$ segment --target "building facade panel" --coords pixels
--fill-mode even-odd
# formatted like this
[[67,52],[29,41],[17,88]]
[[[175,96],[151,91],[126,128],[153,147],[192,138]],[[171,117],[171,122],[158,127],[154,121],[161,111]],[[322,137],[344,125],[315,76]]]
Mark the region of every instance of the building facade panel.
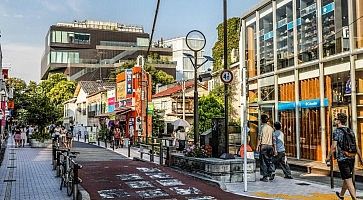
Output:
[[361,149],[363,144],[363,53],[363,19],[363,0],[352,0],[348,1],[336,0],[277,0],[275,4],[272,0],[263,2],[242,16],[244,23],[241,30],[244,41],[241,46],[242,58],[248,70],[249,98],[249,115],[251,134],[251,143],[254,147],[258,131],[260,115],[264,113],[269,114],[271,122],[282,121],[288,156],[312,160],[324,160],[329,149],[332,132],[334,128],[332,119],[339,112],[345,112],[349,115],[348,126],[355,130]]

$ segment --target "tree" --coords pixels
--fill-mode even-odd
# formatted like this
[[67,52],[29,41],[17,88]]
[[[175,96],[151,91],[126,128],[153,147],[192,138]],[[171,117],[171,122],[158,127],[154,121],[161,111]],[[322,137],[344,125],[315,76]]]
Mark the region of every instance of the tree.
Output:
[[[237,81],[232,81],[232,82],[229,86],[228,95],[227,93],[228,99],[228,110],[229,116],[232,116],[232,121],[233,119],[233,117],[238,116],[238,111],[237,109],[233,107],[233,102],[235,102],[239,100],[235,98],[237,94],[235,89],[234,91],[232,88],[236,88]],[[221,101],[223,105],[225,104],[224,101],[224,85],[222,84],[218,85],[216,85],[210,93],[212,94]]]
[[59,105],[73,97],[76,86],[75,82],[71,81],[63,81],[65,80],[58,82],[47,94],[51,102],[57,105]]
[[145,64],[145,70],[150,74],[152,78],[152,83],[153,87],[152,91],[154,95],[156,91],[156,86],[159,84],[163,85],[167,85],[172,83],[174,82],[174,78],[170,75],[163,71],[159,70],[158,70],[153,66],[149,64]]
[[202,96],[199,101],[199,111],[198,109],[199,115],[199,129],[201,133],[206,131],[211,128],[212,128],[212,120],[214,117],[218,117],[223,116],[224,110],[224,106],[222,101],[221,98],[212,93],[210,93],[210,94],[206,96]]
[[165,126],[165,122],[163,118],[165,112],[166,111],[162,110],[155,109],[153,114],[152,117],[152,130],[153,136],[156,136],[161,137],[162,132],[163,133]]
[[[228,44],[227,42],[228,50],[227,48],[228,60],[228,67],[231,63],[231,53],[232,49],[238,49],[239,41],[239,34],[240,18],[236,17],[234,17],[227,20],[227,38]],[[214,46],[212,50],[212,54],[215,61],[214,64],[213,71],[217,71],[223,68],[224,43],[224,38],[223,23],[220,23],[217,28],[218,36],[217,41]]]
[[26,82],[23,80],[19,78],[12,77],[6,80],[6,82],[7,86],[14,89],[14,92],[19,92],[25,89],[26,87]]

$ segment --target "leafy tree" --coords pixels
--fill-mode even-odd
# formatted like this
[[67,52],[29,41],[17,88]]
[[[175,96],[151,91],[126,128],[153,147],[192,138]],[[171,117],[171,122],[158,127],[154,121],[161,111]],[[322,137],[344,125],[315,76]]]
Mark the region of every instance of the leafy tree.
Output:
[[14,88],[14,92],[19,92],[25,89],[26,87],[26,82],[23,80],[19,78],[12,77],[6,80],[6,84],[11,88]]
[[147,64],[146,63],[145,69],[151,76],[152,78],[152,82],[153,88],[152,90],[154,95],[156,91],[156,87],[158,84],[165,85],[170,84],[174,82],[174,78],[170,75],[163,71],[159,70],[157,70],[154,66]]
[[[236,87],[237,82],[235,80],[230,84],[227,96],[228,96],[228,110],[229,116],[232,116],[232,119],[233,121],[234,119],[233,117],[237,116],[238,116],[238,109],[237,111],[237,109],[233,107],[233,102],[235,102],[238,100],[235,98],[237,94],[236,90],[233,89],[231,89]],[[224,84],[219,84],[221,85],[216,85],[210,93],[220,100],[224,107]],[[238,117],[237,117],[237,121],[238,119]]]
[[224,106],[222,101],[221,98],[212,93],[210,93],[210,94],[206,96],[202,96],[199,100],[199,111],[198,109],[199,115],[199,130],[201,133],[204,132],[212,127],[212,118],[220,116],[222,116],[224,112]]
[[[232,49],[238,49],[239,41],[239,26],[240,18],[236,17],[234,17],[227,20],[227,42],[228,50],[227,48],[228,58],[228,67],[231,63],[231,53]],[[212,51],[213,58],[215,59],[213,70],[216,71],[223,68],[224,43],[224,38],[223,23],[222,23],[218,25],[217,29],[218,35],[218,39],[213,48]]]
[[50,99],[51,102],[57,105],[59,105],[73,97],[73,96],[76,86],[75,82],[71,81],[63,81],[65,80],[58,82],[47,94],[47,95]]
[[152,117],[152,130],[153,136],[156,136],[161,137],[161,133],[162,134],[165,127],[165,122],[163,116],[165,111],[163,110],[159,110],[155,109],[153,114]]

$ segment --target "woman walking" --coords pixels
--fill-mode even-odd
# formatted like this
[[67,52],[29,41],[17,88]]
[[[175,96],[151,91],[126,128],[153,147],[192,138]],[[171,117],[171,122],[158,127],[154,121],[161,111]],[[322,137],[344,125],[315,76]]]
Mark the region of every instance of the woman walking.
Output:
[[15,149],[16,148],[20,146],[21,142],[21,131],[18,126],[15,128],[14,135],[15,145]]
[[116,149],[120,146],[121,132],[119,127],[116,127],[114,133],[115,145]]
[[24,147],[27,140],[26,129],[24,126],[21,130],[21,141],[20,146]]

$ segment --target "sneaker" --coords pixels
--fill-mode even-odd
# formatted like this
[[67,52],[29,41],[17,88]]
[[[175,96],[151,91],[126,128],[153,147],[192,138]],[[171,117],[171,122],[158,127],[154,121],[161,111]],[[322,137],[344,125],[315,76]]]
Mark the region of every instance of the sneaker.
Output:
[[267,182],[268,182],[268,181],[267,177],[262,177],[264,178],[260,178],[260,181]]
[[283,178],[288,179],[293,179],[293,177],[291,176],[286,176]]
[[343,197],[339,195],[341,194],[339,192],[335,192],[336,195],[339,199],[344,200],[344,195]]
[[275,176],[275,174],[272,174],[269,178],[270,181],[274,180]]

